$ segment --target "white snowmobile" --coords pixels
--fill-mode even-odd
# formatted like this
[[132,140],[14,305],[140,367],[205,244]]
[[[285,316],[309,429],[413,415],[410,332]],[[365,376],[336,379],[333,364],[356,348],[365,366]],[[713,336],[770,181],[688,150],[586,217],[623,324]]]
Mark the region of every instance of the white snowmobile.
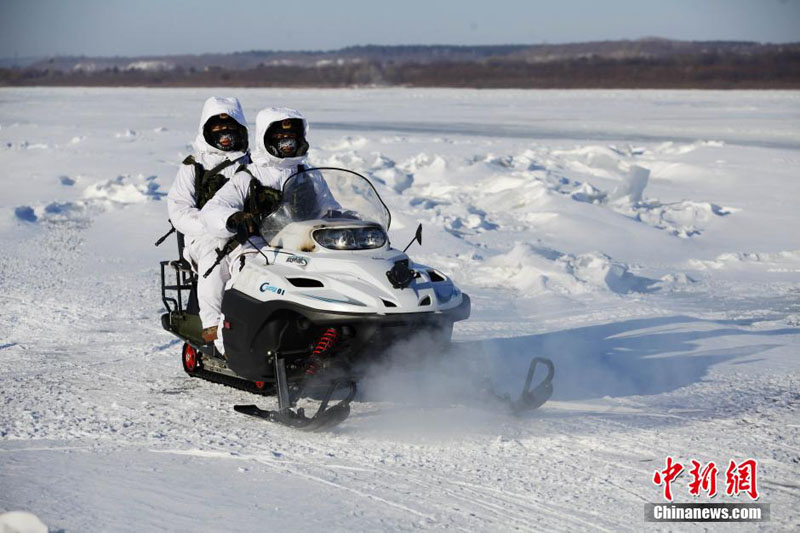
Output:
[[[371,183],[358,173],[338,168],[318,168],[299,171],[285,182],[279,209],[261,219],[260,234],[267,246],[259,246],[232,268],[240,269],[222,302],[224,358],[211,345],[202,342],[194,297],[183,297],[194,288],[196,277],[183,260],[161,262],[162,298],[168,311],[162,316],[162,327],[184,340],[183,365],[188,374],[258,392],[278,394],[279,410],[267,411],[252,405],[236,405],[236,411],[300,429],[319,430],[337,425],[348,416],[362,366],[380,358],[394,341],[425,333],[444,351],[450,343],[454,322],[470,317],[470,299],[444,274],[435,268],[412,262],[405,252],[414,241],[421,243],[421,227],[404,251],[392,248],[387,233],[392,216]],[[547,359],[533,359],[521,398],[509,403],[515,413],[543,405],[552,393],[553,364]],[[308,418],[301,409],[292,409],[299,397],[317,394],[321,402],[316,414]],[[548,375],[531,390],[536,365],[545,365]],[[168,269],[175,270],[175,285],[166,283]],[[340,402],[328,407],[333,396]]]

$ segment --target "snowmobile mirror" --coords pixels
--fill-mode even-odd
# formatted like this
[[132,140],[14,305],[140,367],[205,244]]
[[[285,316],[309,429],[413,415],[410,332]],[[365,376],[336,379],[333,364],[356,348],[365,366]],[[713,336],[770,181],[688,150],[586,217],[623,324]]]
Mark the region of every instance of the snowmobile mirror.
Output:
[[417,228],[414,238],[410,241],[408,245],[402,250],[404,254],[407,250],[415,241],[422,245],[422,224],[420,223]]

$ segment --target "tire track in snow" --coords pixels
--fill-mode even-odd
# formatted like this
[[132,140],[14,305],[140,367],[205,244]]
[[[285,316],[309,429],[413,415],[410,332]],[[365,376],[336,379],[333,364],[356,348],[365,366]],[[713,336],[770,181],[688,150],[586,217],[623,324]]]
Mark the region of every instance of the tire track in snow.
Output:
[[[519,495],[504,498],[502,490],[485,490],[474,484],[465,482],[453,482],[451,473],[426,471],[418,473],[409,469],[400,471],[372,466],[365,468],[362,464],[373,464],[374,460],[361,454],[355,461],[351,458],[346,459],[348,464],[324,464],[306,460],[298,460],[297,457],[311,457],[316,454],[307,453],[310,449],[323,459],[328,458],[332,448],[313,445],[305,440],[290,443],[292,451],[291,459],[276,461],[270,451],[268,458],[250,454],[233,456],[226,452],[206,451],[195,452],[187,451],[155,450],[170,453],[210,456],[223,458],[252,459],[271,468],[344,490],[397,507],[406,507],[396,501],[398,496],[406,500],[412,495],[423,508],[433,507],[437,513],[417,511],[413,514],[438,523],[446,518],[453,522],[459,515],[452,515],[455,508],[469,511],[471,518],[462,526],[468,530],[475,530],[471,520],[481,520],[482,528],[509,527],[531,531],[538,529],[531,521],[531,516],[546,514],[550,525],[563,529],[604,530],[597,523],[569,515],[570,510],[564,507],[553,509]],[[398,494],[398,481],[404,485],[412,484],[425,490],[421,496],[418,490]],[[337,483],[325,478],[332,469],[344,474],[344,479]],[[286,430],[290,438],[296,439],[300,435]],[[223,441],[227,436],[218,432],[213,433]],[[362,474],[375,474],[367,479]],[[447,495],[447,499],[442,499],[441,494]],[[341,451],[334,446],[333,451]]]
[[[156,453],[167,453],[181,455],[190,455],[195,456],[248,461],[253,461],[266,466],[280,473],[287,473],[318,483],[351,493],[363,498],[387,505],[430,521],[436,522],[435,517],[411,508],[396,501],[390,500],[358,489],[334,482],[299,468],[292,468],[291,465],[314,466],[310,463],[295,461],[288,462],[269,459],[256,455],[232,455],[228,452],[193,450],[149,450]],[[334,468],[340,468],[351,471],[365,471],[361,468],[338,465]]]
[[[540,512],[544,509],[548,509],[548,513],[564,521],[566,517],[574,518],[573,522],[577,522],[582,525],[589,526],[589,530],[597,530],[609,532],[618,531],[618,523],[614,529],[608,529],[598,525],[598,521],[604,521],[606,518],[598,514],[587,511],[576,512],[574,508],[569,509],[563,506],[552,503],[543,503],[533,502],[523,495],[505,490],[488,487],[465,482],[455,482],[453,483],[463,486],[469,487],[478,493],[485,492],[495,492],[506,497],[511,501],[516,500],[520,506],[527,504],[530,510],[536,512]],[[597,521],[591,521],[581,519],[579,515],[591,517]],[[614,527],[616,524],[609,524],[609,527]]]
[[[601,515],[589,512],[580,513],[583,517],[575,514],[574,508],[536,501],[529,497],[504,490],[487,487],[464,481],[454,480],[452,472],[426,470],[421,473],[413,469],[396,470],[372,466],[369,470],[381,475],[370,481],[352,477],[351,482],[369,485],[370,490],[380,490],[388,492],[397,492],[397,483],[384,480],[388,476],[406,484],[411,483],[426,490],[425,496],[421,498],[425,505],[434,505],[446,516],[451,512],[455,504],[441,499],[440,494],[445,494],[448,498],[462,503],[457,505],[461,508],[471,505],[473,518],[480,519],[488,525],[494,527],[501,523],[511,527],[509,521],[516,524],[515,528],[536,529],[531,523],[530,516],[546,514],[548,525],[562,529],[576,530],[574,529],[613,531],[621,525],[608,522]],[[356,459],[348,458],[349,462],[355,461],[356,464],[375,464],[375,458],[362,454]],[[303,448],[315,450],[319,456],[326,456],[330,450],[304,442]],[[323,465],[306,461],[300,461],[307,468],[317,468],[321,469],[338,468],[331,465]],[[613,529],[607,529],[598,524],[604,521]],[[300,450],[299,456],[312,456]],[[484,513],[477,513],[475,507],[483,509]],[[364,471],[363,466],[354,470]],[[376,480],[380,480],[380,487],[376,484]]]

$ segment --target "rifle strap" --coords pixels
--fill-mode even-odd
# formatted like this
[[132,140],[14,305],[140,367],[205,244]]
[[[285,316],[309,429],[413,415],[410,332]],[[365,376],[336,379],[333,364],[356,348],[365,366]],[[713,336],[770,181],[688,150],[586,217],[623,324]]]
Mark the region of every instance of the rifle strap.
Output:
[[[190,155],[182,163],[186,165],[193,165],[195,174],[194,183],[195,196],[197,207],[200,208],[217,190],[205,191],[203,187],[203,183],[221,173],[226,168],[236,163],[228,159],[223,161],[209,170],[206,170],[204,166],[195,160],[194,156]],[[208,198],[200,198],[205,193],[210,193]],[[217,189],[222,187],[221,183]]]

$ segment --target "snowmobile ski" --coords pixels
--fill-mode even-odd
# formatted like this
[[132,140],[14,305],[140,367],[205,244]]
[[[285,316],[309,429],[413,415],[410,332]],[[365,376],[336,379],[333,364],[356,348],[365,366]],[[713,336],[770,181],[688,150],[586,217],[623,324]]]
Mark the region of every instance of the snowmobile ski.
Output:
[[[282,407],[277,410],[264,410],[252,404],[244,405],[235,405],[234,410],[240,413],[259,418],[303,431],[317,432],[329,429],[339,424],[350,415],[350,404],[356,393],[356,383],[350,380],[337,380],[330,384],[316,413],[311,417],[306,417],[303,407],[293,410],[288,406]],[[327,407],[332,396],[339,388],[349,388],[346,398],[331,407]]]
[[[512,414],[517,415],[534,410],[542,405],[550,398],[553,393],[553,387],[552,382],[554,375],[554,365],[550,359],[539,357],[534,357],[531,361],[523,387],[521,394],[517,400],[511,400],[508,395],[501,396],[496,394],[494,395],[499,399],[510,406]],[[538,365],[546,366],[547,374],[542,381],[537,384],[532,388],[533,380]]]

